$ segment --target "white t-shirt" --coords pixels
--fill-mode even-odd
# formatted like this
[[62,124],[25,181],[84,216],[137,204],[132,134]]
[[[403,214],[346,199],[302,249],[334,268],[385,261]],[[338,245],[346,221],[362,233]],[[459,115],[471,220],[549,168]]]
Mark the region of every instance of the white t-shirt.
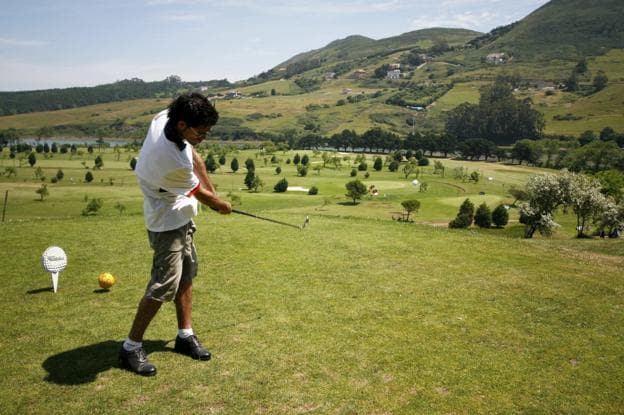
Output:
[[188,142],[184,149],[180,150],[176,144],[165,137],[164,129],[168,119],[168,110],[164,110],[155,116],[151,123],[140,152],[135,170],[140,187],[144,195],[144,216],[147,229],[154,232],[161,232],[175,229],[188,223],[197,213],[197,199],[193,196],[200,186],[200,182],[193,170],[192,147]]

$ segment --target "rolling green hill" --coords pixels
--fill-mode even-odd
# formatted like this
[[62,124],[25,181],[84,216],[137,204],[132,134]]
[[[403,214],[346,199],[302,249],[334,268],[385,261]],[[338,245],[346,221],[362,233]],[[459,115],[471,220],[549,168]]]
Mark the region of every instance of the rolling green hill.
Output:
[[[620,0],[553,0],[520,21],[494,29],[484,34],[464,29],[428,28],[378,40],[356,35],[336,40],[319,49],[303,52],[255,77],[233,84],[218,82],[179,82],[175,89],[136,97],[139,101],[120,94],[118,102],[98,99],[54,107],[55,100],[50,98],[51,109],[65,108],[64,110],[0,116],[0,130],[17,129],[16,133],[24,136],[140,137],[145,125],[156,110],[164,108],[171,95],[195,89],[212,96],[223,116],[218,129],[226,139],[269,139],[282,134],[305,134],[309,132],[329,136],[348,128],[360,134],[376,126],[403,136],[415,130],[439,132],[443,130],[447,112],[464,102],[478,102],[479,88],[494,81],[499,75],[516,78],[518,99],[530,98],[532,106],[543,114],[546,125],[543,132],[576,136],[587,130],[598,132],[607,126],[624,133],[624,101],[620,99],[624,82],[624,4]],[[567,92],[557,87],[566,81],[579,59],[586,59],[588,71],[579,78],[580,92]],[[601,92],[592,91],[592,78],[600,69],[608,75],[609,82]],[[48,102],[48,97],[57,97],[66,90],[34,91],[38,102]],[[16,111],[7,110],[15,96],[10,94],[0,94],[0,111],[8,115]],[[488,54],[499,52],[506,54],[508,59],[498,65],[487,61]],[[400,80],[383,79],[388,69],[400,66]],[[224,99],[228,91],[237,90],[242,98]],[[417,113],[405,107],[412,105],[426,107],[426,111]]]
[[323,48],[299,54],[273,68],[275,70],[286,68],[290,65],[308,61],[317,61],[323,65],[334,64],[344,61],[358,61],[364,59],[387,56],[393,53],[418,48],[424,51],[428,49],[435,43],[445,41],[451,46],[460,46],[481,33],[464,29],[432,28],[409,32],[401,35],[378,40],[374,40],[363,36],[350,36],[344,39],[333,41]]
[[624,48],[624,3],[620,0],[552,0],[523,19],[510,31],[483,48],[481,55],[498,51],[508,53],[516,59],[524,61],[545,61],[553,59],[576,60],[585,56],[595,56],[614,48]]

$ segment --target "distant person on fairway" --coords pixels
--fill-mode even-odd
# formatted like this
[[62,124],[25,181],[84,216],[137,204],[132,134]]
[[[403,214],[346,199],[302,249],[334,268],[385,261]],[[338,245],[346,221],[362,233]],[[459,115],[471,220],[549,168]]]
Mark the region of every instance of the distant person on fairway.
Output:
[[124,368],[144,376],[156,375],[156,367],[150,363],[142,346],[143,335],[164,301],[175,301],[178,330],[174,348],[176,352],[201,360],[209,360],[211,355],[198,340],[192,329],[192,282],[198,271],[197,256],[192,237],[196,229],[193,219],[198,210],[198,201],[224,214],[230,214],[232,209],[230,203],[219,198],[208,175],[203,161],[194,148],[203,141],[218,119],[218,113],[209,101],[201,94],[191,93],[179,97],[153,119],[140,152],[135,172],[144,197],[144,213],[150,246],[154,252],[150,279],[143,297],[140,301],[128,338],[124,341],[119,354],[120,363]]

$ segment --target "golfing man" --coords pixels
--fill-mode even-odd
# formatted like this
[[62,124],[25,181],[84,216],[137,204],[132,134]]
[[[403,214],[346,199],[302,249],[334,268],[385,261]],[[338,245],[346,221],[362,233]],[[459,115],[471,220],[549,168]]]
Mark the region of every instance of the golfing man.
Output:
[[156,367],[150,363],[142,346],[143,336],[150,323],[164,302],[175,301],[178,331],[174,348],[176,352],[201,360],[209,360],[211,355],[198,340],[192,329],[192,282],[197,273],[197,254],[192,240],[196,228],[192,219],[197,213],[198,201],[224,214],[231,214],[231,204],[218,197],[201,158],[194,147],[201,143],[218,119],[218,112],[202,94],[192,93],[180,96],[169,105],[168,109],[159,113],[152,121],[141,149],[135,171],[144,197],[144,213],[150,246],[154,252],[150,280],[140,302],[130,331],[120,350],[119,359],[122,367],[144,376],[156,375]]

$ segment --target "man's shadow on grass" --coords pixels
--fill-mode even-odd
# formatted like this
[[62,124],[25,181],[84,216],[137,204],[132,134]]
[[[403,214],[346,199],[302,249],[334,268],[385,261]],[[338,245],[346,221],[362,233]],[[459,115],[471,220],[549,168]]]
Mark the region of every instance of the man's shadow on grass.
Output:
[[[117,341],[106,341],[95,344],[81,347],[60,353],[52,356],[45,360],[42,365],[47,372],[47,375],[44,380],[48,382],[63,385],[75,385],[89,383],[95,381],[98,374],[114,367],[120,367],[118,359],[121,342]],[[147,354],[158,351],[171,350],[165,347],[168,341],[144,341],[143,346]]]

